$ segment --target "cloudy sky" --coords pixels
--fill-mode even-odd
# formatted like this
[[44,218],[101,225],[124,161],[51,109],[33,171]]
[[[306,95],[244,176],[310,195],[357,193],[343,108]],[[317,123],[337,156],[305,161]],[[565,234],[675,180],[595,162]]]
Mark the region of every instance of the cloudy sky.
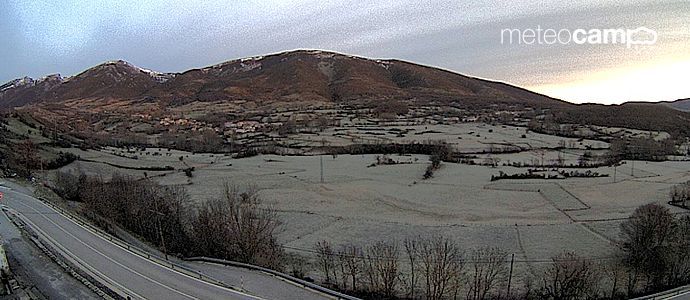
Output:
[[[175,0],[62,0],[2,0],[0,7],[0,83],[23,76],[40,77],[54,72],[69,76],[107,60],[123,59],[142,67],[165,72],[176,72],[238,58],[295,49],[322,49],[375,58],[396,58],[436,66],[470,75],[504,81],[574,102],[620,103],[626,101],[658,101],[690,97],[689,71],[690,67],[690,1],[632,0],[547,1],[541,0],[507,1],[470,0],[402,0],[380,1],[345,0],[215,0],[197,1]],[[522,44],[501,42],[502,29],[547,29],[562,30],[623,28],[635,29],[643,26],[656,31],[658,37],[655,45],[591,44]]]

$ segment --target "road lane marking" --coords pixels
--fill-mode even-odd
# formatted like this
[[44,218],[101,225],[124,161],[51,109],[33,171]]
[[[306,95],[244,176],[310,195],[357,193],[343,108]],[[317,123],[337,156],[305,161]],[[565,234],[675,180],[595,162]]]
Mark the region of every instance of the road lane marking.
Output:
[[[158,284],[166,288],[186,296],[193,299],[199,299],[192,296],[168,286],[133,270],[113,260],[109,257],[101,252],[95,249],[67,231],[61,226],[57,224],[45,216],[48,213],[40,212],[35,208],[21,202],[22,201],[16,201],[20,204],[31,209],[44,218],[81,243],[103,256],[126,269],[130,270],[138,275]],[[184,276],[197,282],[238,295],[254,299],[262,299],[262,298],[231,289],[222,286],[207,282],[183,273],[171,269],[149,260],[143,258],[133,253],[132,256],[151,264],[167,272]],[[83,226],[72,220],[71,218],[64,216],[51,207],[39,200],[27,195],[13,191],[13,194],[18,194],[37,202],[49,209],[52,212],[49,214],[57,214],[67,220],[71,223],[89,232],[93,235],[101,239],[107,243],[115,246],[123,250],[127,253],[131,253],[130,251],[98,234],[91,229]]]
[[668,299],[672,299],[679,298],[685,296],[690,295],[690,291],[685,291],[687,292],[684,292],[680,294],[671,296],[670,298],[666,298]]
[[129,271],[161,286],[172,291],[191,299],[195,299],[199,300],[200,299],[190,295],[175,289],[164,284],[138,272],[111,258],[105,254],[94,248],[75,236],[69,232],[63,227],[51,220],[34,208],[18,201],[19,205],[20,204],[35,211],[42,217],[65,233],[73,238],[93,251],[104,257],[108,260],[125,269]]
[[[98,276],[109,281],[114,284],[121,288],[124,292],[139,298],[144,299],[145,298],[127,288],[111,278],[107,276],[77,256],[69,250],[60,244],[33,222],[25,217],[19,217],[25,222],[26,222],[36,230],[46,239],[57,247],[61,249],[68,254],[75,260],[79,263],[91,269],[90,272],[94,273]],[[20,215],[21,213],[14,211],[14,214]],[[3,210],[3,214],[7,217],[6,213]]]

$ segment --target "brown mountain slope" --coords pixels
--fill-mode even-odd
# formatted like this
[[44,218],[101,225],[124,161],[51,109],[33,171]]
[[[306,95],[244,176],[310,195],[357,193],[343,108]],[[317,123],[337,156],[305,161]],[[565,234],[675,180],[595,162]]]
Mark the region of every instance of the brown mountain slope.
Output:
[[146,74],[140,69],[123,61],[114,61],[105,63],[89,69],[79,74],[68,79],[51,91],[46,100],[55,101],[95,98],[128,99],[139,97],[158,85],[154,78]]
[[[191,70],[178,74],[161,74],[137,68],[123,61],[109,62],[92,68],[47,88],[25,87],[26,91],[22,93],[11,92],[16,88],[12,87],[0,93],[0,107],[14,107],[32,103],[51,102],[85,99],[92,104],[94,100],[107,102],[153,100],[165,106],[176,106],[193,102],[210,102],[239,100],[259,102],[267,105],[296,102],[384,101],[388,99],[416,100],[420,101],[461,102],[471,105],[485,105],[505,103],[543,107],[554,107],[566,105],[564,102],[508,85],[469,77],[447,71],[396,60],[372,60],[329,52],[300,50],[253,58],[235,60],[204,68]],[[79,101],[70,101],[77,105]]]
[[[618,106],[588,105],[575,105],[504,83],[474,78],[440,69],[397,60],[376,60],[316,50],[300,50],[264,56],[234,60],[177,74],[163,74],[139,68],[123,61],[108,62],[94,67],[72,77],[64,79],[59,76],[52,76],[39,80],[25,78],[0,85],[0,109],[31,105],[31,109],[43,114],[58,111],[82,119],[100,112],[118,113],[125,117],[136,113],[166,115],[172,110],[176,114],[193,112],[194,116],[215,115],[279,107],[305,107],[311,105],[340,103],[376,106],[403,100],[413,105],[449,104],[470,109],[496,109],[492,106],[515,107],[549,108],[559,122],[591,124],[667,131],[676,135],[690,136],[690,113],[678,110],[659,104],[632,103]],[[87,126],[94,121],[88,118],[81,121]],[[88,117],[97,120],[101,117]]]
[[46,97],[50,91],[54,89],[62,83],[64,79],[58,74],[54,74],[38,80],[34,80],[27,77],[11,81],[0,86],[0,108],[17,107],[36,102],[36,99],[41,99]]

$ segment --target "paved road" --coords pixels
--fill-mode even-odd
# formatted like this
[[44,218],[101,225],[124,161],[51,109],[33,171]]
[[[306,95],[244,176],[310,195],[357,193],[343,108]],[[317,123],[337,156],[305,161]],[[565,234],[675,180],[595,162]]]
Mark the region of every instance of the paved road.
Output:
[[688,291],[683,294],[674,296],[668,298],[666,299],[673,300],[690,300],[690,291]]
[[245,290],[266,299],[277,299],[291,300],[295,299],[306,300],[314,300],[335,299],[312,290],[306,289],[262,272],[247,269],[202,262],[181,262],[186,266],[199,271],[232,286],[240,286]]
[[14,191],[5,187],[0,187],[0,191],[4,193],[2,203],[25,217],[32,227],[36,227],[63,251],[73,258],[77,258],[78,262],[101,278],[109,282],[117,289],[134,299],[260,299],[260,298],[209,283],[175,271],[134,254],[68,219],[33,197]]
[[50,258],[46,255],[19,231],[3,212],[0,211],[0,234],[10,265],[13,276],[19,281],[22,286],[35,295],[44,297],[40,299],[102,299],[98,295],[89,289],[79,281],[67,273]]

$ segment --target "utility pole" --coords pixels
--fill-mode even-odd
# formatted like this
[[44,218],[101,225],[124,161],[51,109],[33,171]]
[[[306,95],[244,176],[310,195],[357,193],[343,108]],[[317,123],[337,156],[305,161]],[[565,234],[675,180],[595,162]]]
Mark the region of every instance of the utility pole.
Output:
[[634,148],[634,150],[632,157],[631,164],[631,177],[635,178],[634,177],[634,168],[635,160],[638,156],[638,153],[640,153],[640,148],[635,146],[636,147],[632,147],[634,146],[632,145],[629,147]]
[[631,177],[634,177],[634,172],[635,160],[632,160],[631,163]]
[[[324,168],[323,157],[325,153],[322,153],[319,155],[320,159],[320,181],[323,185],[324,181]],[[324,151],[326,142],[324,138],[323,140],[322,138],[321,143],[322,148],[321,146],[322,151]]]
[[324,181],[324,172],[323,159],[323,155],[320,155],[320,181],[323,185]]
[[616,182],[617,168],[617,164],[614,164],[614,173],[613,180],[615,184]]
[[511,261],[510,266],[509,276],[507,288],[507,295],[509,299],[510,294],[512,278],[513,271],[514,261],[515,254],[513,253],[511,257]]

